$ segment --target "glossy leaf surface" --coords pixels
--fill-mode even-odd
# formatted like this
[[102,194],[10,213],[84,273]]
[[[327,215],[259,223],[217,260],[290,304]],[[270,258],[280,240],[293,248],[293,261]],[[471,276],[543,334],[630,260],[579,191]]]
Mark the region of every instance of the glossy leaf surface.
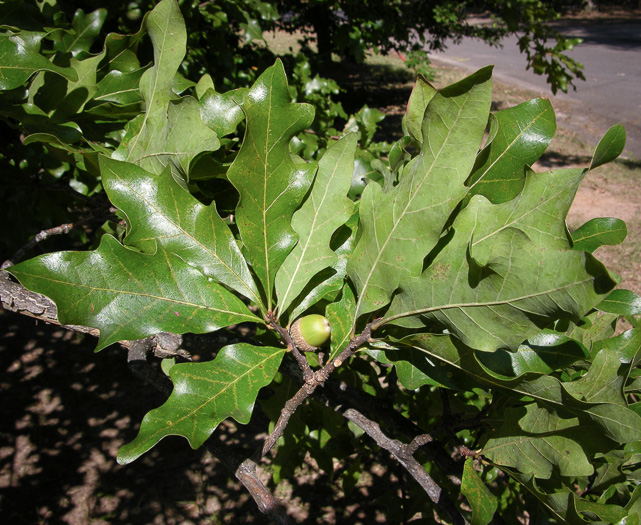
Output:
[[207,276],[212,277],[260,305],[260,297],[246,262],[229,228],[218,215],[214,204],[205,206],[175,181],[168,170],[157,176],[130,163],[101,158],[103,182],[112,203],[126,213],[129,226],[126,239],[127,243],[149,253],[154,253],[158,245],[182,258],[185,262]]
[[617,245],[624,241],[627,235],[627,228],[624,221],[614,218],[596,218],[589,221],[580,227],[571,234],[574,249],[592,253],[601,246],[608,245]]
[[275,282],[280,312],[286,311],[291,304],[315,275],[336,263],[338,256],[330,247],[331,238],[335,231],[349,219],[353,212],[354,204],[347,196],[351,183],[356,138],[356,134],[350,134],[330,147],[320,160],[317,174],[310,194],[303,205],[292,217],[292,227],[298,236],[298,242],[277,273]]
[[590,169],[594,169],[617,158],[622,152],[625,146],[626,138],[626,133],[625,129],[622,125],[618,124],[608,130],[599,143],[595,151],[590,168]]
[[175,255],[159,248],[155,254],[144,254],[125,247],[110,235],[105,235],[98,249],[90,252],[60,252],[41,256],[12,267],[11,272],[26,286],[50,297],[58,305],[59,319],[62,324],[76,324],[100,329],[98,350],[118,341],[139,339],[164,331],[182,334],[188,332],[201,333],[213,331],[224,326],[257,319],[238,298],[223,287],[210,281],[207,277]]
[[174,365],[168,372],[175,386],[170,398],[160,407],[151,411],[144,417],[139,434],[131,443],[121,447],[118,456],[119,463],[124,464],[133,461],[168,435],[179,435],[185,437],[194,449],[200,447],[224,419],[231,417],[243,425],[249,422],[257,395],[261,388],[270,383],[276,373],[285,352],[283,348],[259,347],[244,343],[224,347],[213,361],[202,363],[187,363]]
[[243,107],[246,117],[246,134],[241,148],[228,173],[229,179],[240,194],[240,202],[236,212],[237,224],[250,261],[263,286],[267,299],[267,309],[272,307],[273,286],[276,273],[298,239],[291,225],[292,215],[300,205],[311,184],[315,165],[294,162],[289,156],[289,139],[312,123],[314,109],[306,104],[295,104],[290,101],[284,69],[280,61],[263,73],[249,91]]
[[77,80],[77,73],[71,68],[65,68],[56,65],[39,54],[40,43],[42,36],[36,33],[22,32],[16,34],[0,35],[0,90],[8,90],[17,88],[36,72],[43,71],[50,71],[58,74],[71,81]]

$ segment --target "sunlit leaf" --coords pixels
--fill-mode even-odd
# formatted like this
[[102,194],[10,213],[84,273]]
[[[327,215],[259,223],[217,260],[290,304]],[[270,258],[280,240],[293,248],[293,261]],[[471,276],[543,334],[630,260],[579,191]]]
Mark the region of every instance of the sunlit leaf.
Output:
[[637,315],[641,314],[641,298],[635,293],[631,291],[623,289],[618,289],[609,294],[604,300],[597,305],[597,307],[600,311],[624,315]]
[[586,251],[592,253],[598,248],[605,245],[617,245],[624,241],[627,235],[627,230],[625,222],[619,219],[613,218],[596,218],[589,221],[580,227],[571,234],[574,249]]
[[392,294],[403,279],[420,273],[424,258],[436,244],[451,213],[466,192],[464,183],[472,166],[485,129],[491,96],[491,68],[486,68],[438,93],[428,103],[423,122],[423,148],[418,156],[407,165],[398,185],[385,194],[378,184],[369,184],[363,192],[360,207],[362,232],[354,253],[348,264],[348,273],[354,284],[358,295],[357,316],[379,309],[389,303]]
[[[518,221],[504,219],[503,210],[495,209],[504,205],[492,205],[482,197],[475,196],[454,222],[452,238],[420,277],[405,280],[386,315],[388,320],[406,327],[418,327],[432,324],[445,327],[468,346],[485,351],[493,351],[501,347],[517,348],[525,338],[533,336],[555,319],[566,318],[576,321],[601,300],[614,284],[603,266],[587,254],[568,249],[554,249],[553,229],[546,234],[552,236],[552,246],[534,243],[523,230],[517,228]],[[529,232],[530,224],[523,228]]]
[[41,71],[49,71],[62,76],[70,81],[76,81],[78,77],[76,72],[71,67],[60,67],[49,60],[39,53],[42,34],[36,33],[22,32],[13,34],[9,32],[0,36],[0,90],[9,90],[19,87],[35,73]]
[[236,221],[250,261],[263,286],[267,299],[267,308],[271,310],[275,274],[297,241],[297,236],[291,226],[292,215],[300,205],[311,184],[316,165],[294,162],[289,156],[289,141],[293,135],[310,125],[313,119],[313,108],[306,104],[294,104],[290,100],[283,64],[279,60],[275,65],[267,69],[249,90],[243,108],[246,115],[246,132],[242,147],[228,172],[228,178],[240,194],[240,202],[236,211]]
[[211,277],[237,291],[257,304],[261,304],[260,296],[246,262],[230,230],[217,213],[215,203],[205,206],[179,185],[167,171],[159,175],[154,175],[130,163],[101,158],[101,171],[104,185],[112,203],[125,212],[129,225],[126,243],[154,254],[157,244],[179,256],[184,262],[197,269],[206,276]]
[[618,124],[608,130],[599,143],[595,151],[591,164],[590,169],[594,169],[617,158],[624,149],[626,140],[626,133],[625,129],[622,125]]
[[505,202],[515,197],[522,189],[525,178],[525,167],[533,164],[545,150],[553,137],[556,127],[554,112],[548,99],[533,99],[518,106],[497,112],[491,120],[488,143],[478,156],[475,165],[467,183],[470,187],[469,195],[482,194],[494,203]]
[[350,134],[334,144],[327,150],[321,159],[311,192],[301,208],[294,213],[292,220],[292,227],[298,236],[298,242],[283,263],[276,275],[275,282],[279,311],[284,312],[315,275],[336,263],[338,257],[330,247],[331,238],[335,231],[349,219],[353,212],[354,204],[347,196],[351,183],[354,153],[356,146],[356,134]]

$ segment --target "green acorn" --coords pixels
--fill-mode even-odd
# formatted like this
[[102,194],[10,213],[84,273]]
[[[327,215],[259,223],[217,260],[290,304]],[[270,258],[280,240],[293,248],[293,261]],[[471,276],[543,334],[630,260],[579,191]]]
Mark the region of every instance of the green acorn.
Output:
[[290,329],[290,334],[296,346],[299,350],[304,352],[315,351],[329,339],[331,332],[331,327],[329,322],[324,316],[317,314],[311,314],[296,320]]

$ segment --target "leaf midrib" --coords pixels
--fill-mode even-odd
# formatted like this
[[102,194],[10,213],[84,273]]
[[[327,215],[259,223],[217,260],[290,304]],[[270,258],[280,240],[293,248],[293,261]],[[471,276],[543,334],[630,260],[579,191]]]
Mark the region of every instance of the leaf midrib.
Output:
[[[246,288],[250,293],[257,305],[261,304],[260,299],[254,291],[251,286],[247,284],[245,280],[216,253],[212,251],[194,236],[189,233],[179,224],[174,221],[162,210],[157,207],[142,194],[134,190],[127,179],[122,178],[112,169],[109,171],[120,181],[124,184],[143,201],[151,208],[155,210],[159,215],[165,218],[168,222],[179,230],[186,237],[193,240],[195,244],[217,261]],[[157,240],[157,236],[152,238]]]
[[108,293],[133,296],[144,297],[162,302],[172,303],[195,308],[242,316],[247,317],[255,321],[255,316],[213,307],[166,297],[158,296],[148,293],[123,290],[119,290],[88,285],[80,283],[70,283],[67,281],[44,277],[39,274],[20,273],[22,275],[50,283],[57,284],[94,291],[97,293]]
[[[171,424],[163,427],[147,437],[145,441],[148,442],[155,439],[159,434],[164,434],[169,429],[175,427],[201,410],[210,403],[214,402],[231,387],[236,385],[240,380],[258,368],[263,369],[264,364],[283,351],[270,354],[253,366],[248,368],[246,371],[238,375],[214,395],[208,398],[200,405],[185,413],[185,415],[171,422]],[[215,424],[217,425],[225,418],[222,418]],[[207,378],[199,377],[199,379],[205,380]],[[237,397],[235,400],[237,409]],[[194,395],[192,394],[184,394],[187,395]]]

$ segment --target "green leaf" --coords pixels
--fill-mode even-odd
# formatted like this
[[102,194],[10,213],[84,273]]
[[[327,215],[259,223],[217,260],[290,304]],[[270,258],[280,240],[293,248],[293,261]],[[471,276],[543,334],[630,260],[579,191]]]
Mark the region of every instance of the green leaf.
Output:
[[223,94],[218,93],[213,89],[208,89],[202,97],[199,97],[200,113],[202,121],[220,137],[233,133],[245,117],[242,108],[244,100],[248,90],[245,88],[240,88]]
[[488,373],[500,379],[510,379],[519,377],[525,374],[550,374],[556,371],[567,367],[579,361],[590,357],[586,348],[578,342],[570,338],[549,330],[545,330],[530,338],[515,351],[500,349],[490,353],[481,353],[477,355],[477,360]]
[[423,123],[424,146],[419,155],[408,164],[398,185],[385,194],[378,184],[367,185],[361,198],[360,211],[362,232],[354,253],[348,264],[348,273],[356,288],[358,298],[357,316],[376,310],[388,304],[393,293],[404,278],[420,274],[425,257],[436,244],[450,215],[467,191],[464,182],[468,176],[483,135],[489,112],[491,93],[491,68],[485,68],[464,80],[437,93],[427,107]]
[[598,304],[597,307],[600,311],[622,315],[637,315],[641,314],[641,297],[631,291],[623,289],[618,289],[609,294],[608,297]]
[[97,250],[88,252],[60,252],[44,255],[11,267],[11,272],[27,288],[50,297],[57,304],[60,323],[81,325],[100,329],[97,351],[120,340],[135,340],[164,331],[182,334],[187,332],[202,333],[211,332],[223,327],[242,322],[261,322],[239,299],[220,285],[213,283],[203,274],[186,264],[177,256],[159,248],[155,255],[145,254],[126,248],[110,235],[104,235]]
[[[349,257],[352,254],[356,238],[359,218],[358,209],[358,204],[355,205],[354,212],[348,221],[334,234],[330,246],[337,255],[337,261],[329,268],[315,275],[296,300],[297,305],[289,317],[294,320],[322,299],[333,300],[345,285],[346,268]],[[350,313],[352,321],[355,311]]]
[[[577,512],[583,515],[586,514],[597,516],[603,523],[624,523],[623,521],[628,515],[625,509],[617,505],[597,503],[585,499],[579,498],[574,494],[575,502]],[[626,521],[625,523],[630,523]]]
[[66,53],[70,53],[75,57],[80,53],[89,51],[93,43],[99,34],[107,16],[107,9],[100,8],[86,15],[83,10],[79,9],[75,12],[72,24],[72,30],[64,34],[61,40],[53,48]]
[[578,399],[592,403],[610,403],[623,406],[627,406],[625,398],[623,394],[623,385],[626,378],[619,373],[621,362],[618,355],[609,349],[605,349],[598,352],[593,361],[586,375],[578,380],[565,384],[565,390]]
[[578,420],[574,418],[567,419],[536,405],[530,404],[525,407],[504,410],[504,423],[491,436],[483,447],[482,454],[498,465],[517,468],[520,472],[531,473],[535,478],[549,479],[555,468],[561,476],[590,476],[594,470],[580,444],[581,431]]
[[[555,249],[548,245],[541,246],[531,240],[511,217],[506,222],[501,205],[493,205],[483,197],[475,196],[455,220],[451,239],[421,276],[405,280],[381,324],[391,321],[402,326],[415,328],[432,325],[443,326],[469,347],[484,351],[493,351],[499,348],[518,348],[524,339],[533,336],[557,319],[565,318],[577,321],[602,299],[603,295],[614,286],[605,268],[588,254],[568,249]],[[554,229],[545,231],[547,235],[553,235]]]
[[223,419],[230,417],[243,424],[249,423],[256,398],[261,388],[272,382],[285,352],[285,348],[259,347],[244,343],[224,347],[213,361],[202,363],[185,363],[175,365],[168,371],[175,388],[168,400],[160,407],[151,411],[144,417],[139,434],[132,442],[120,448],[117,459],[120,464],[130,463],[149,450],[166,436],[177,435],[185,437],[193,449],[200,447],[211,435]]
[[104,52],[98,55],[80,60],[74,58],[70,59],[70,65],[77,72],[77,81],[68,83],[66,94],[56,105],[51,117],[52,121],[62,122],[72,119],[83,110],[85,105],[94,95],[97,91],[96,78],[98,66],[104,57]]
[[143,101],[139,88],[140,79],[145,70],[143,69],[138,69],[133,71],[124,73],[118,70],[111,71],[101,79],[97,86],[98,89],[93,98],[94,103],[99,103],[108,102],[120,105],[138,104]]
[[143,73],[140,82],[140,91],[145,104],[145,112],[127,125],[127,133],[113,157],[135,163],[155,174],[162,172],[167,165],[171,165],[172,173],[177,180],[187,180],[192,161],[202,152],[217,150],[220,146],[218,136],[201,121],[199,103],[192,97],[185,97],[177,101],[172,89],[178,70],[186,52],[186,27],[176,0],[162,0],[145,20],[154,50],[154,66]]
[[633,328],[614,337],[599,341],[594,342],[594,352],[598,352],[605,349],[609,352],[615,353],[621,363],[629,365],[632,368],[636,367],[641,358],[641,329],[637,328]]
[[334,232],[350,218],[353,212],[354,204],[347,196],[351,184],[356,144],[356,134],[350,134],[333,144],[325,153],[321,159],[311,192],[301,208],[294,213],[291,225],[298,236],[298,242],[283,263],[276,275],[275,283],[279,313],[285,312],[314,276],[323,270],[332,266],[337,262],[338,257],[330,247],[330,241]]
[[462,479],[461,492],[467,499],[472,509],[471,525],[486,525],[490,523],[498,507],[498,500],[483,482],[474,468],[474,461],[471,457],[465,461]]
[[355,313],[355,306],[356,302],[354,294],[348,284],[343,289],[340,298],[328,305],[326,311],[326,316],[331,326],[331,350],[329,359],[336,357],[347,345],[353,335],[352,330],[353,321]]
[[[429,385],[460,390],[467,390],[468,378],[458,370],[434,359],[426,352],[421,349],[402,346],[395,347],[385,343],[373,343],[367,351],[368,354],[381,363],[394,365],[400,383],[408,390],[415,390],[425,385]],[[431,345],[441,345],[445,348],[451,344],[449,337],[445,336],[436,336],[431,341]],[[446,354],[448,350],[443,350]]]
[[311,105],[291,103],[284,69],[282,62],[278,61],[261,75],[248,92],[243,108],[246,115],[246,132],[244,141],[234,162],[228,170],[228,178],[240,194],[240,202],[236,210],[236,219],[242,240],[253,268],[263,285],[267,300],[266,307],[271,310],[273,304],[272,298],[275,274],[297,241],[297,236],[291,226],[292,215],[300,205],[311,184],[315,165],[294,162],[289,153],[289,139],[312,123],[314,110]]
[[437,91],[424,76],[419,74],[415,85],[409,98],[405,120],[408,135],[414,140],[419,147],[423,147],[423,134],[422,130],[425,111],[429,103],[437,92]]
[[[215,133],[201,121],[198,102],[192,97],[184,97],[178,102],[170,102],[165,111],[154,118],[147,119],[148,114],[141,115],[127,125],[127,132],[120,147],[114,154],[114,158],[134,163],[155,174],[159,174],[169,165],[175,178],[179,180],[187,180],[193,162],[201,153],[215,151],[221,146]],[[134,142],[136,149],[129,149]],[[145,138],[139,141],[140,136]]]
[[497,112],[491,120],[488,143],[479,154],[472,172],[466,183],[470,186],[469,195],[481,194],[494,203],[506,202],[517,196],[523,187],[525,177],[524,168],[536,162],[551,141],[556,129],[554,111],[548,99],[533,99],[518,106]]
[[100,162],[103,183],[112,203],[125,212],[129,226],[126,239],[127,243],[149,253],[155,252],[157,244],[177,255],[185,262],[199,271],[240,293],[258,305],[262,304],[258,290],[245,260],[230,230],[217,213],[215,203],[205,206],[175,181],[168,171],[158,175],[154,175],[132,164],[101,157]]
[[[512,380],[506,380],[492,375],[480,365],[477,352],[458,343],[454,344],[450,336],[429,334],[417,334],[392,343],[399,349],[385,352],[391,361],[407,360],[430,379],[451,388],[467,391],[477,388],[488,390],[500,390],[508,395],[518,397],[527,396],[544,406],[552,404],[557,412],[568,417],[577,417],[585,424],[594,424],[598,428],[596,436],[605,437],[619,443],[633,442],[641,439],[641,418],[627,407],[604,403],[586,403],[570,395],[565,387],[569,383],[561,381],[552,375],[527,374]],[[407,351],[412,349],[416,352]]]
[[595,151],[590,167],[590,169],[594,169],[615,159],[619,156],[625,147],[626,137],[626,133],[625,129],[622,125],[618,124],[608,130],[599,143]]
[[625,222],[616,218],[594,218],[580,227],[571,234],[574,249],[585,251],[592,253],[598,248],[605,245],[617,245],[623,242],[627,235],[627,230]]
[[551,516],[559,523],[570,525],[585,525],[585,520],[580,517],[576,510],[576,496],[567,489],[550,493],[539,488],[536,483],[536,479],[530,473],[522,474],[508,469],[504,469],[513,478],[523,485],[530,495],[537,499]]
[[35,73],[41,71],[47,71],[55,73],[70,81],[76,81],[78,77],[76,72],[71,68],[58,66],[39,53],[42,34],[26,32],[14,33],[8,32],[0,37],[0,90],[9,90],[19,87],[24,83]]

